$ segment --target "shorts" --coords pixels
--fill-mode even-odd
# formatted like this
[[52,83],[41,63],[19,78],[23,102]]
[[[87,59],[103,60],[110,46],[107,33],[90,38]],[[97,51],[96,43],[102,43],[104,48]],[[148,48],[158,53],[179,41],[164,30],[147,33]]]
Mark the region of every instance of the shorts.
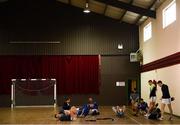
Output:
[[151,98],[150,96],[150,102],[156,102],[156,96],[152,96]]
[[167,99],[163,99],[161,100],[162,104],[171,104],[171,98],[165,98]]
[[117,112],[117,116],[120,117],[124,116],[124,112]]

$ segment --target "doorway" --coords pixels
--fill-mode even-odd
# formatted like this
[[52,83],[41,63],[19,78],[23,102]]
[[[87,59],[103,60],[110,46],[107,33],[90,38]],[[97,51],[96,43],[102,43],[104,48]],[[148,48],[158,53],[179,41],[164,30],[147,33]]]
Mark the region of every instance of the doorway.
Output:
[[127,101],[128,105],[131,104],[130,99],[130,95],[133,90],[136,89],[139,94],[139,89],[138,80],[136,79],[128,79],[127,82]]

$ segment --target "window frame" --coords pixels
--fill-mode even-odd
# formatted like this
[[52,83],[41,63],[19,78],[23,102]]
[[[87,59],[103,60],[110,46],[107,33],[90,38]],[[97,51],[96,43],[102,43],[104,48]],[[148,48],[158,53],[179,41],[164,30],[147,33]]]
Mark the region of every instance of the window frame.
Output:
[[[164,29],[176,21],[177,17],[177,12],[176,8],[177,8],[176,4],[176,0],[171,1],[163,10],[162,13],[162,19],[163,23],[162,21],[163,25],[163,29]],[[175,15],[174,13],[175,17],[174,20],[173,20],[170,22],[168,24],[166,19],[168,14],[166,14],[167,10],[174,5],[175,3]]]
[[[144,41],[145,42],[146,42],[150,39],[152,38],[152,22],[149,22],[148,24],[144,26],[143,30],[143,34],[144,38],[143,37]],[[148,36],[144,34],[148,33],[146,32],[150,33]],[[149,30],[151,31],[146,31]]]

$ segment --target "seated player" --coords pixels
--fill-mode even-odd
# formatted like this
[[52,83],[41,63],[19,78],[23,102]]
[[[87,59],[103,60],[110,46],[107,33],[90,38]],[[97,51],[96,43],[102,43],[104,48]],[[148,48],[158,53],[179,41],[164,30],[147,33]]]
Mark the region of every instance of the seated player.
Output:
[[58,120],[63,121],[72,121],[77,119],[77,108],[74,106],[73,106],[69,109],[71,110],[62,110],[64,111],[60,113],[55,115],[55,118],[58,118]]
[[66,98],[64,103],[63,104],[62,109],[65,110],[70,110],[71,106],[70,104],[71,100],[70,98]]
[[138,112],[141,112],[139,113],[143,115],[147,113],[148,109],[148,104],[141,98],[139,101],[138,107],[136,108],[138,108]]
[[133,107],[132,111],[134,112],[132,112],[134,116],[138,116],[139,111],[138,107],[139,103],[139,99],[137,100],[133,103]]
[[86,104],[84,105],[78,109],[77,113],[78,117],[83,117],[87,116],[89,112],[88,105]]
[[158,107],[158,103],[157,103],[150,113],[148,117],[148,119],[152,119],[157,120],[161,117],[161,111]]
[[88,99],[88,104],[83,105],[83,107],[81,107],[78,111],[78,116],[80,117],[84,117],[88,115],[99,115],[98,106],[98,104],[96,102],[95,103],[91,97]]
[[95,102],[94,102],[92,98],[90,97],[88,100],[89,114],[90,115],[99,115],[98,106],[99,105]]
[[126,106],[124,104],[122,107],[118,106],[114,107],[116,106],[112,107],[112,109],[116,114],[118,117],[123,117],[126,109]]
[[70,106],[71,99],[70,98],[66,98],[63,104],[61,109],[60,109],[59,113],[64,112],[64,110],[70,110],[71,108],[71,104]]
[[136,90],[135,88],[131,93],[130,96],[131,103],[131,107],[133,112],[137,112],[138,101],[139,99],[139,95]]

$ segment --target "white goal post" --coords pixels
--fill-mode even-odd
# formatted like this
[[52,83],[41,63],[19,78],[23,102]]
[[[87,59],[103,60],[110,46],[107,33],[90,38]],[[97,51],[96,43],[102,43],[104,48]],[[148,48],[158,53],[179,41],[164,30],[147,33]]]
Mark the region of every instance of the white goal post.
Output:
[[[56,79],[11,79],[12,84],[11,85],[11,108],[18,107],[56,107],[57,102],[57,98],[56,83]],[[53,88],[53,93],[51,93],[53,97],[52,96],[53,100],[52,100],[53,102],[49,105],[29,105],[25,106],[27,105],[20,106],[16,105],[16,99],[17,97],[16,92],[17,82],[21,82],[21,83],[25,84],[29,82],[36,82],[36,84],[39,82],[44,82],[42,81],[52,83],[46,87],[39,89],[33,89],[35,90],[27,89],[22,87],[23,91],[32,91],[37,92],[37,93],[41,91],[45,91],[47,89],[51,87],[52,90]]]

